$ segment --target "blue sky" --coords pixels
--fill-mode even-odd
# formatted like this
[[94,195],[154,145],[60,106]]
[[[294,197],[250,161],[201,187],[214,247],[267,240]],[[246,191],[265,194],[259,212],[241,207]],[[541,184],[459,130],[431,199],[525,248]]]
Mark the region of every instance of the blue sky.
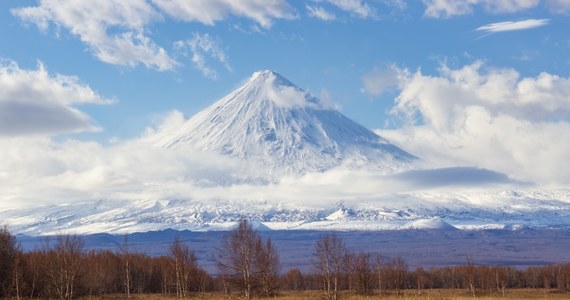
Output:
[[[395,66],[412,70],[421,69],[423,74],[436,74],[443,64],[455,69],[481,59],[487,67],[513,68],[523,76],[537,76],[541,71],[568,77],[570,63],[569,8],[567,1],[504,1],[504,7],[491,1],[443,1],[284,1],[237,1],[233,8],[230,1],[213,1],[201,8],[187,3],[188,14],[179,16],[166,5],[178,5],[186,1],[130,1],[110,17],[100,10],[84,13],[96,2],[83,0],[67,6],[60,4],[68,1],[3,1],[0,6],[0,57],[5,61],[17,63],[21,69],[35,70],[40,61],[49,73],[74,76],[102,97],[114,100],[112,105],[76,105],[103,131],[73,136],[103,142],[116,138],[133,138],[174,108],[190,116],[235,88],[255,70],[272,69],[316,95],[328,97],[339,106],[341,111],[369,128],[386,128],[395,125],[388,112],[399,92],[397,88],[378,93],[368,93],[363,83],[363,76]],[[156,52],[138,59],[126,49],[118,50],[108,41],[94,35],[103,31],[109,39],[128,34],[145,36],[151,47],[162,49],[171,62],[154,64]],[[543,21],[538,26],[494,33],[478,30],[482,26],[500,22],[519,22],[532,19]],[[118,58],[102,59],[97,47],[121,52]],[[207,43],[206,48],[192,50],[191,46],[175,46],[192,41]],[[202,66],[191,60],[194,53],[202,57]],[[82,23],[91,23],[99,29],[82,29]],[[315,15],[317,10],[333,18],[326,20]],[[121,21],[112,26],[113,18]],[[74,9],[83,9],[83,16]]]
[[[229,163],[191,152],[183,155],[144,144],[152,134],[181,125],[181,115],[189,117],[238,87],[256,70],[272,69],[317,96],[337,104],[341,112],[423,160],[427,168],[474,168],[546,189],[552,187],[568,189],[570,185],[570,30],[570,0],[433,0],[413,1],[391,0],[72,0],[0,1],[0,183],[0,206],[8,206],[19,200],[31,204],[49,200],[138,199],[142,197],[165,199],[200,197],[209,193],[192,184],[242,172]],[[363,183],[355,187],[354,195],[384,193],[376,175],[337,171],[316,176],[332,186],[358,177]],[[299,195],[316,192],[314,177],[310,175],[267,188],[266,197],[288,193],[291,186],[301,185]],[[244,196],[259,199],[258,187],[243,186]],[[347,189],[342,185],[326,199],[327,203]],[[220,189],[212,197],[229,194],[228,190]]]

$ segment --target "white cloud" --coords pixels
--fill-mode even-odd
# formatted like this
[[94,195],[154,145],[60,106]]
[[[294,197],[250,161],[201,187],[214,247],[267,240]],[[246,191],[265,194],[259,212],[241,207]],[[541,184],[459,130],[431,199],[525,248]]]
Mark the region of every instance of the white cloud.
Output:
[[533,8],[537,6],[540,2],[540,0],[503,0],[499,1],[493,0],[423,0],[423,2],[426,7],[424,14],[429,17],[438,18],[447,18],[455,16],[468,14],[472,13],[475,6],[482,6],[485,11],[492,14],[509,13],[513,13]]
[[308,101],[308,97],[311,97],[307,93],[295,87],[291,86],[287,86],[283,85],[285,86],[271,87],[266,88],[267,95],[265,96],[281,107],[308,107],[316,105]]
[[437,18],[442,18],[471,13],[472,9],[471,7],[475,1],[465,1],[443,0],[423,0],[423,2],[426,7],[424,14],[427,16]]
[[97,143],[72,140],[61,142],[44,139],[13,139],[3,140],[4,145],[0,151],[0,159],[4,162],[0,166],[0,186],[3,192],[0,201],[1,206],[36,205],[50,203],[65,203],[103,199],[126,200],[134,200],[143,198],[168,199],[177,199],[190,189],[200,189],[214,184],[222,186],[230,181],[237,182],[244,172],[239,170],[239,165],[230,159],[211,154],[200,153],[187,150],[183,152],[153,147],[141,141],[129,141],[110,147],[103,147]]
[[494,23],[488,24],[477,28],[476,31],[481,31],[491,33],[510,31],[526,30],[543,26],[547,25],[549,23],[549,19],[526,19],[528,20],[516,21],[510,21]]
[[405,0],[385,0],[383,2],[392,7],[394,7],[402,11],[406,9],[407,8],[407,4]]
[[145,27],[153,21],[161,18],[159,14],[144,0],[125,1],[115,0],[106,1],[88,0],[69,1],[65,0],[41,0],[39,6],[13,9],[12,13],[25,21],[33,23],[43,30],[47,30],[52,22],[59,29],[63,28],[69,30],[71,34],[79,37],[83,43],[87,44],[97,58],[106,63],[125,66],[134,66],[142,64],[149,68],[160,70],[171,70],[178,64],[167,53],[164,49],[154,43],[145,33]]
[[154,68],[161,71],[171,70],[177,66],[178,62],[171,58],[164,49],[155,44],[151,39],[140,33],[129,32],[125,32],[121,34],[111,37],[102,41],[98,41],[94,44],[96,56],[102,61],[108,63],[118,65],[123,65],[133,67],[140,63],[144,64],[148,68]]
[[329,109],[340,110],[341,108],[340,104],[335,103],[331,94],[329,90],[325,88],[324,88],[320,91],[318,99],[320,100],[319,103],[320,107],[323,108]]
[[[360,0],[312,0],[314,5],[305,4],[309,16],[326,21],[331,21],[341,19],[339,16],[343,13],[348,13],[352,18],[369,19],[375,19],[379,17],[378,6],[383,6],[383,9],[390,12],[390,14],[400,13],[406,9],[408,4],[403,0],[378,0],[374,1]],[[332,10],[340,10],[337,14],[333,13]]]
[[175,49],[179,51],[184,55],[190,54],[194,66],[202,72],[204,76],[214,79],[217,78],[217,72],[208,64],[206,56],[208,56],[224,66],[227,70],[231,71],[227,56],[222,49],[220,41],[211,37],[209,34],[194,33],[191,39],[184,41],[177,41],[174,45]]
[[547,0],[545,1],[546,5],[551,12],[557,14],[570,14],[570,1],[568,0]]
[[336,19],[336,18],[335,14],[326,10],[325,8],[317,6],[312,6],[306,5],[306,8],[308,12],[309,16],[320,19],[326,21],[331,21]]
[[565,158],[570,150],[570,139],[565,138],[570,127],[570,79],[544,72],[534,77],[523,77],[513,69],[502,69],[486,68],[480,61],[454,70],[443,65],[438,76],[423,75],[420,70],[409,76],[401,86],[401,91],[391,112],[404,119],[403,127],[396,130],[379,130],[378,132],[426,161],[450,165],[473,165],[494,170],[527,180],[543,183],[569,184],[570,180],[570,162]]
[[93,103],[98,104],[109,104],[111,100],[103,98],[86,85],[80,82],[77,77],[60,75],[50,75],[40,62],[37,70],[23,70],[14,62],[0,63],[0,136],[41,135],[49,135],[98,129],[86,114],[71,106],[75,104]]
[[[0,207],[12,209],[20,207],[37,207],[48,204],[70,204],[103,200],[133,202],[143,200],[149,201],[172,200],[190,201],[191,205],[207,205],[225,209],[263,202],[265,207],[297,209],[317,208],[325,210],[333,207],[340,201],[353,205],[361,205],[365,199],[371,203],[377,203],[380,194],[386,199],[394,199],[386,193],[410,192],[445,187],[451,190],[475,185],[487,188],[491,186],[509,184],[509,180],[500,174],[490,171],[466,168],[417,171],[394,176],[386,176],[374,171],[349,169],[341,167],[324,172],[309,173],[301,176],[287,176],[272,182],[263,181],[263,170],[229,157],[194,151],[190,149],[177,150],[153,147],[144,136],[141,140],[133,140],[106,147],[97,143],[72,140],[57,142],[47,139],[10,139],[0,150],[0,160],[6,163],[0,164]],[[399,202],[402,206],[411,204],[407,202]]]
[[364,3],[360,0],[325,0],[335,6],[360,18],[366,19],[367,18],[372,18],[376,16],[376,12],[374,8],[370,7],[367,3]]
[[12,14],[27,22],[35,24],[42,30],[47,31],[52,23],[56,28],[57,35],[63,29],[67,30],[86,44],[97,58],[103,62],[116,65],[133,67],[141,64],[149,68],[162,71],[172,70],[180,64],[168,54],[166,50],[156,43],[151,37],[149,28],[152,23],[164,20],[165,14],[174,18],[188,22],[199,22],[210,25],[232,16],[244,17],[250,19],[266,28],[270,27],[274,19],[291,19],[296,17],[292,8],[283,0],[206,0],[192,1],[170,0],[134,0],[130,1],[116,0],[108,0],[104,1],[96,0],[41,0],[37,6],[24,7],[13,9]]
[[272,25],[273,19],[292,19],[296,17],[292,8],[286,1],[282,0],[195,0],[191,1],[179,0],[150,0],[160,9],[174,18],[188,22],[197,21],[208,25],[212,25],[216,22],[226,19],[230,15],[248,18],[267,28]]
[[481,1],[483,5],[485,10],[490,13],[515,13],[521,11],[530,9],[535,7],[540,4],[540,0],[506,0],[500,1],[488,0],[484,0],[486,1]]
[[384,68],[376,68],[370,71],[362,76],[363,87],[363,91],[372,96],[378,96],[388,90],[399,87],[401,81],[408,75],[406,70],[399,68],[395,65],[391,65]]

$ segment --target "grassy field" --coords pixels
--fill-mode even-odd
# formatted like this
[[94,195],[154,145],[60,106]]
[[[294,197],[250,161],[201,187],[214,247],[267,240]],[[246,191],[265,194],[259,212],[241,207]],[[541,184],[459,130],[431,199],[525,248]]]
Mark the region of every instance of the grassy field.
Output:
[[[340,299],[356,300],[379,299],[387,299],[400,300],[405,299],[416,300],[460,300],[475,299],[467,290],[425,290],[420,292],[408,290],[403,292],[399,295],[395,294],[388,294],[363,296],[346,294],[342,294]],[[537,290],[526,289],[522,290],[511,290],[507,291],[504,297],[500,294],[494,294],[478,293],[475,298],[489,300],[498,299],[518,299],[522,300],[531,299],[570,299],[570,293],[562,293],[555,290],[545,290],[541,289]],[[300,300],[321,299],[325,299],[322,293],[318,291],[307,291],[303,292],[283,292],[271,298],[254,298],[257,299]],[[208,293],[206,294],[197,294],[191,295],[188,299],[222,300],[239,299],[245,299],[237,294],[228,295],[220,293]],[[132,299],[156,300],[177,299],[173,296],[149,295],[132,295]],[[124,299],[124,295],[117,295],[98,298],[94,297],[86,297],[82,299]]]

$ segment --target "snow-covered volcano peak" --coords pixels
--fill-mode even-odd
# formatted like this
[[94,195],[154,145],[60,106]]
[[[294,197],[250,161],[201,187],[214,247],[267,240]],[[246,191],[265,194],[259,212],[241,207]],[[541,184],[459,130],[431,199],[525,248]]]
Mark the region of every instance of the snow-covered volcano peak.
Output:
[[261,71],[253,74],[245,84],[188,120],[179,129],[165,134],[157,144],[162,147],[175,148],[193,147],[200,150],[220,153],[253,162],[272,174],[301,174],[311,171],[323,171],[344,164],[363,166],[377,166],[388,172],[407,166],[415,157],[389,143],[374,133],[344,116],[339,112],[322,104],[320,100],[301,89],[274,71]]
[[287,82],[291,83],[278,73],[272,70],[266,69],[268,70],[260,70],[255,72],[251,75],[250,80],[251,81],[259,79],[262,80],[266,80],[272,78],[279,78],[286,81]]
[[301,107],[317,107],[326,108],[320,101],[309,93],[298,87],[288,80],[276,72],[269,70],[260,71],[254,72],[249,81],[237,91],[247,96],[246,98],[250,100],[265,101],[271,101],[278,106],[286,108]]
[[249,82],[256,81],[261,82],[263,81],[268,82],[272,82],[276,84],[281,85],[293,86],[295,85],[280,74],[272,70],[261,70],[253,73],[250,78]]

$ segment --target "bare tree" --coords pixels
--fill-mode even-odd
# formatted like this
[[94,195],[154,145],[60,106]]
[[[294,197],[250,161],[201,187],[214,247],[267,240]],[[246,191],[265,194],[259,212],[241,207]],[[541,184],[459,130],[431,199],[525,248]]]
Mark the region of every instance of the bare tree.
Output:
[[348,283],[348,289],[350,293],[364,295],[369,293],[371,289],[372,276],[373,272],[370,259],[370,254],[365,252],[355,253],[350,252],[345,255],[344,264],[345,264],[344,269],[346,273],[343,278],[346,283]]
[[263,296],[268,297],[272,295],[277,286],[278,280],[278,275],[280,268],[280,260],[279,255],[270,238],[268,238],[264,243],[260,238],[257,242],[256,250],[257,262],[256,264],[258,277],[260,281]]
[[349,292],[354,294],[358,293],[357,291],[358,277],[356,265],[356,253],[347,252],[343,260],[343,264],[344,264],[343,268],[345,271],[343,283],[347,284]]
[[84,257],[81,280],[82,282],[83,291],[88,293],[88,295],[103,295],[111,293],[118,293],[124,290],[123,281],[123,266],[124,266],[121,255],[108,250],[91,250],[84,255]]
[[416,288],[419,295],[421,293],[419,292],[425,288],[427,276],[427,272],[422,267],[418,267],[415,271],[415,280]]
[[497,292],[502,294],[503,297],[505,297],[505,292],[508,284],[509,278],[509,268],[507,267],[494,267],[493,270],[494,276]]
[[29,253],[25,253],[22,263],[23,271],[26,282],[27,287],[28,291],[24,294],[29,298],[36,298],[40,292],[44,290],[45,282],[46,279],[44,275],[46,270],[45,268],[47,264],[45,252],[37,250]]
[[19,252],[18,252],[15,259],[12,274],[12,287],[15,293],[16,299],[19,300],[21,296],[23,281],[23,253]]
[[317,274],[321,276],[326,298],[329,299],[338,299],[339,295],[341,275],[344,273],[344,260],[347,253],[344,242],[334,234],[326,234],[318,240],[315,246],[314,261],[314,266],[317,272]]
[[122,278],[124,290],[127,298],[131,298],[131,284],[132,280],[131,271],[132,268],[131,263],[130,252],[128,240],[128,236],[129,235],[125,234],[123,243],[120,248],[120,256],[122,261],[123,269],[123,276]]
[[0,229],[0,297],[4,297],[9,295],[9,291],[14,276],[14,272],[16,268],[17,259],[19,251],[19,247],[15,236],[9,232],[8,228],[5,226]]
[[382,294],[383,288],[385,284],[385,272],[383,264],[383,260],[381,256],[378,254],[376,254],[374,259],[375,263],[375,273],[377,282],[377,286],[380,294]]
[[198,267],[195,273],[193,282],[195,283],[196,292],[197,291],[203,294],[206,293],[207,290],[212,287],[213,281],[212,277],[203,269]]
[[80,271],[81,264],[83,256],[83,242],[79,236],[73,235],[58,235],[54,247],[47,253],[48,261],[48,282],[52,290],[57,297],[61,299],[71,299],[73,298]]
[[297,268],[292,268],[294,269],[290,269],[285,275],[285,279],[284,277],[286,289],[296,291],[304,290],[305,289],[305,285],[303,273]]
[[566,263],[568,264],[558,264],[556,265],[557,277],[557,288],[561,291],[565,292],[569,290],[570,288],[570,264]]
[[237,228],[228,235],[224,236],[218,253],[217,266],[222,278],[229,279],[231,283],[239,287],[247,299],[251,299],[253,290],[256,286],[257,280],[257,273],[256,275],[258,255],[256,251],[260,238],[249,223],[245,220],[241,220]]
[[386,267],[387,278],[386,279],[390,282],[391,286],[397,293],[399,295],[402,289],[406,288],[407,265],[404,259],[398,256],[389,260]]
[[374,272],[370,253],[363,252],[351,255],[353,259],[350,266],[347,267],[351,270],[351,277],[353,277],[354,291],[355,293],[364,295],[370,293],[372,289],[373,274]]
[[475,274],[476,270],[473,258],[468,254],[466,256],[467,264],[461,269],[463,269],[463,273],[467,286],[468,290],[471,292],[473,297],[476,297],[475,290]]
[[177,236],[169,248],[170,256],[172,260],[172,272],[175,278],[176,292],[178,298],[187,297],[189,293],[189,289],[192,275],[196,273],[197,268],[197,260],[195,254],[188,246],[181,242]]

